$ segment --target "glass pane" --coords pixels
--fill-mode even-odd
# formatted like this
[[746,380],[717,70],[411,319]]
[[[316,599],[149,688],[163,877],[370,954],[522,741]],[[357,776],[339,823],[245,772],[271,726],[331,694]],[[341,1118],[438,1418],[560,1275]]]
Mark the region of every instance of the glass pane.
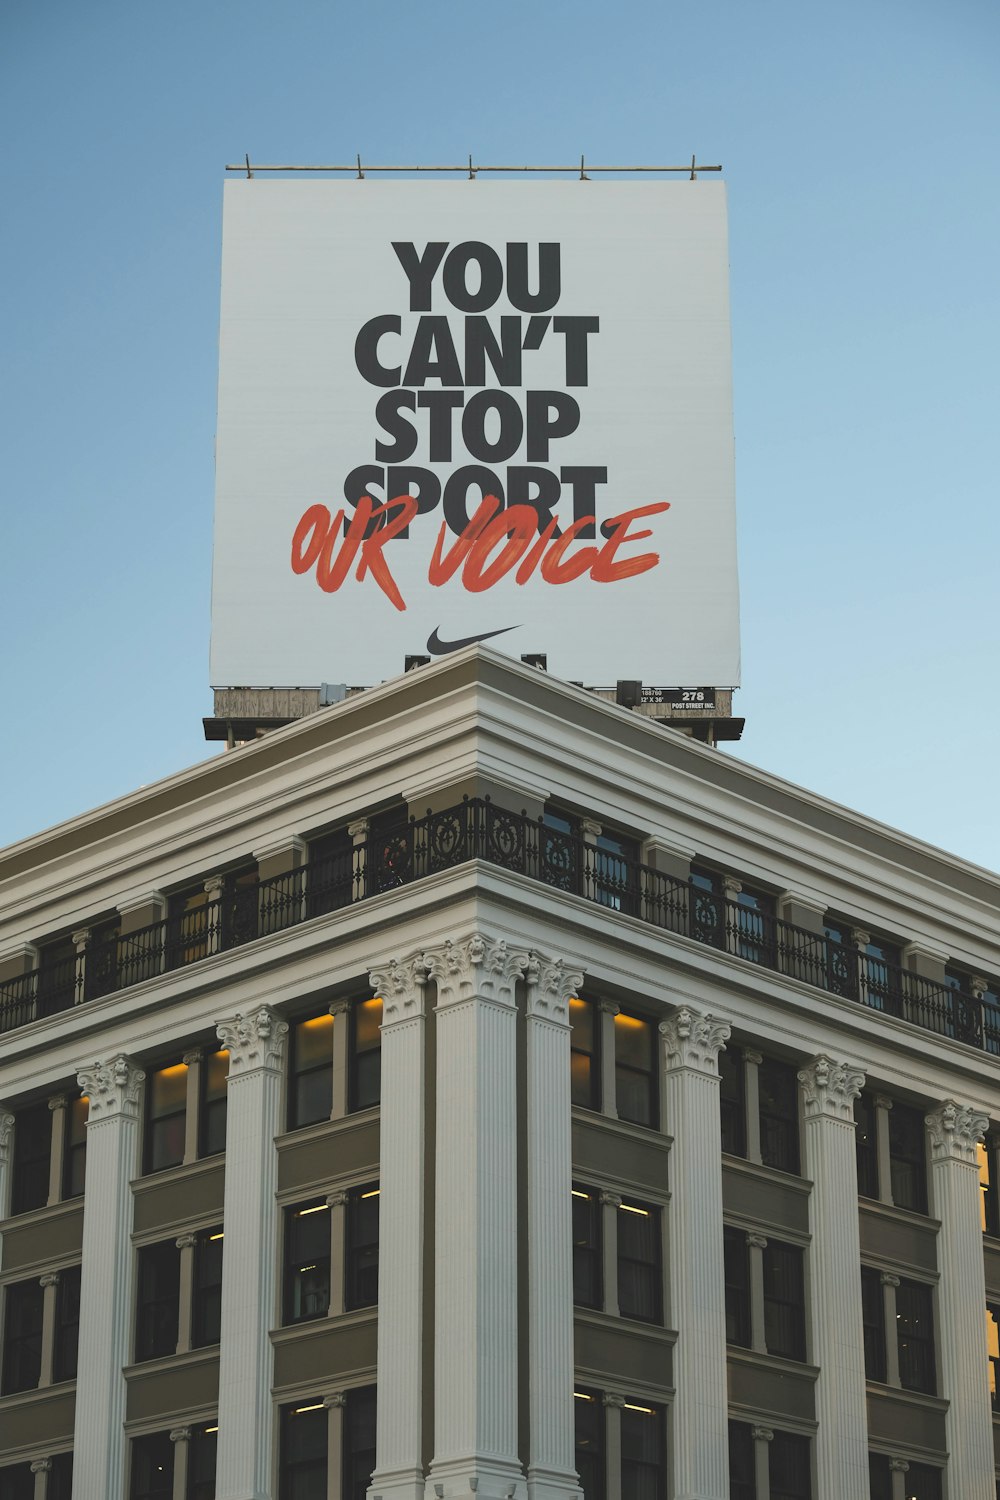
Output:
[[295,1043],[294,1047],[295,1065],[297,1071],[307,1069],[315,1065],[326,1064],[332,1065],[332,1053],[333,1017],[328,1013],[299,1022],[295,1028]]
[[638,1017],[621,1013],[614,1017],[616,1058],[618,1062],[627,1066],[648,1071],[652,1065],[652,1027],[651,1023]]
[[165,1115],[185,1108],[188,1070],[186,1064],[180,1063],[154,1072],[150,1079],[150,1116],[155,1119]]
[[572,1046],[582,1052],[593,1053],[595,1045],[595,1007],[589,1002],[579,998],[571,998],[569,1002],[569,1015],[572,1032]]
[[379,997],[356,1004],[353,1012],[355,1027],[355,1050],[360,1052],[380,1046],[380,1033],[383,1011],[383,1002]]

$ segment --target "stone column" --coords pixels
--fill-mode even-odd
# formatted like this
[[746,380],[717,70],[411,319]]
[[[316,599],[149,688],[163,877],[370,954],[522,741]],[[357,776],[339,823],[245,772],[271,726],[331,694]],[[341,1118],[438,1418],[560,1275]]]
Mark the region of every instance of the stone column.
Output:
[[746,1156],[749,1161],[759,1165],[761,1161],[760,1108],[759,1087],[759,1068],[763,1061],[762,1053],[746,1048],[743,1055],[744,1061],[744,1078],[746,1145]]
[[754,1447],[755,1490],[758,1497],[765,1497],[769,1495],[770,1486],[769,1465],[769,1446],[774,1436],[773,1429],[760,1424],[752,1425],[751,1431]]
[[600,1191],[598,1198],[601,1209],[601,1235],[603,1279],[603,1310],[610,1316],[619,1317],[618,1286],[618,1216],[622,1203],[622,1197],[608,1191]]
[[72,939],[76,952],[73,998],[73,1004],[79,1004],[86,999],[87,955],[91,934],[89,929],[81,929],[72,933]]
[[527,1123],[529,1450],[527,1476],[529,1500],[560,1500],[580,1494],[574,1456],[575,1436],[573,1401],[574,1345],[572,1266],[572,1180],[569,999],[580,992],[584,975],[532,954],[527,973],[526,1117]]
[[188,1232],[176,1238],[175,1243],[179,1253],[178,1339],[176,1349],[177,1354],[190,1352],[192,1332],[194,1288],[194,1265],[198,1234]]
[[349,1075],[349,1053],[350,999],[339,999],[330,1004],[329,1010],[333,1023],[331,1044],[332,1048],[332,1090],[331,1119],[341,1119],[348,1113]]
[[887,1096],[879,1094],[874,1097],[878,1188],[879,1201],[889,1205],[893,1204],[889,1128],[889,1113],[893,1107],[893,1101]]
[[905,1477],[909,1469],[909,1464],[906,1459],[898,1457],[891,1457],[889,1463],[892,1491],[892,1500],[906,1500],[906,1492]]
[[363,818],[350,823],[347,828],[348,835],[351,839],[353,851],[353,870],[351,881],[350,901],[363,900],[367,894],[366,885],[366,845],[369,833],[369,819]]
[[208,900],[205,910],[205,954],[215,954],[222,950],[222,900],[224,885],[224,876],[214,875],[205,880],[204,887]]
[[187,1484],[188,1462],[192,1432],[190,1427],[185,1426],[170,1429],[169,1438],[174,1447],[174,1454],[172,1500],[187,1500]]
[[848,1064],[838,1064],[820,1054],[798,1073],[805,1104],[804,1140],[806,1173],[814,1182],[810,1198],[810,1257],[812,1360],[820,1369],[816,1390],[816,1416],[819,1423],[815,1441],[818,1500],[841,1500],[848,1495],[862,1497],[868,1494],[867,1417],[860,1265],[856,1139],[853,1106],[864,1084],[864,1073]]
[[10,1214],[12,1169],[11,1154],[11,1140],[15,1122],[15,1116],[0,1109],[0,1220],[7,1218]]
[[[421,1500],[424,1490],[423,1447],[423,1342],[426,1142],[425,1021],[425,960],[417,955],[404,960],[391,959],[370,973],[371,988],[383,1002],[380,1126],[379,1237],[376,1465],[369,1492],[386,1500]],[[465,1205],[465,1186],[457,1191],[459,1213]]]
[[339,1316],[345,1311],[345,1243],[347,1192],[338,1191],[327,1196],[326,1202],[329,1212],[330,1252],[329,1299],[328,1316]]
[[620,1500],[621,1494],[622,1455],[621,1438],[621,1416],[624,1405],[624,1396],[616,1392],[605,1392],[601,1398],[604,1411],[605,1425],[605,1462],[606,1494],[610,1500]]
[[344,1391],[337,1390],[324,1396],[323,1404],[328,1414],[327,1494],[327,1500],[342,1500],[343,1430],[343,1422],[346,1399]]
[[185,1165],[198,1160],[201,1104],[201,1074],[204,1063],[201,1049],[196,1049],[183,1054],[182,1061],[187,1069],[186,1083],[185,1139],[183,1159]]
[[48,1197],[48,1206],[59,1203],[62,1198],[63,1175],[68,1098],[64,1095],[58,1095],[49,1099],[48,1106],[52,1115],[51,1126],[50,1163]]
[[595,900],[597,892],[597,840],[602,831],[602,824],[594,819],[584,818],[580,820],[580,835],[582,848],[583,864],[580,872],[581,880],[580,891],[588,900]]
[[429,1477],[437,1500],[467,1495],[471,1484],[484,1500],[524,1499],[525,1485],[518,1457],[517,1113],[515,984],[528,966],[528,954],[508,951],[506,944],[476,935],[424,954],[428,974],[437,983],[436,1176],[435,1191],[436,1309],[434,1457]]
[[742,884],[737,878],[724,874],[721,879],[722,897],[720,902],[721,932],[721,946],[729,953],[738,954],[740,937],[736,912],[731,909],[738,903],[738,898],[742,891]]
[[53,1379],[55,1333],[58,1290],[60,1275],[59,1271],[52,1271],[42,1275],[39,1279],[43,1292],[43,1311],[41,1341],[41,1363],[39,1381],[39,1387],[51,1386]]
[[124,1430],[126,1391],[122,1370],[129,1361],[133,1305],[134,1257],[131,1244],[132,1198],[129,1182],[139,1168],[139,1100],[144,1074],[127,1056],[120,1054],[80,1071],[77,1084],[89,1099],[87,1134],[87,1188],[84,1200],[80,1326],[81,1376],[77,1382],[74,1445],[74,1495],[80,1500],[98,1496],[105,1500],[124,1500],[126,1484],[126,1446]]
[[900,1284],[900,1278],[892,1273],[883,1271],[880,1275],[880,1282],[883,1298],[883,1318],[885,1330],[886,1383],[899,1389],[900,1383],[898,1336],[896,1325],[896,1290]]
[[677,1392],[673,1407],[674,1500],[729,1500],[721,1137],[718,1053],[730,1035],[729,1025],[685,1007],[659,1027],[664,1041],[668,1110],[667,1132],[673,1137],[670,1159],[672,1190],[670,1280],[671,1320],[679,1333],[674,1354],[674,1382]]
[[986,1291],[980,1219],[977,1146],[988,1128],[988,1115],[947,1100],[926,1119],[931,1147],[931,1173],[934,1214],[942,1221],[938,1239],[939,1272],[937,1337],[942,1379],[942,1394],[949,1402],[946,1429],[949,1457],[949,1494],[967,1500],[995,1500],[991,1402],[988,1387],[988,1357],[985,1317]]
[[224,1207],[226,1251],[223,1261],[219,1419],[216,1500],[270,1500],[272,1469],[271,1349],[269,1333],[275,1313],[279,1218],[276,1205],[277,1161],[274,1139],[279,1130],[283,1056],[288,1027],[265,1005],[217,1024],[218,1037],[229,1053],[227,1144]]
[[33,1500],[46,1500],[48,1488],[48,1476],[52,1467],[52,1460],[46,1456],[30,1462],[30,1471],[34,1477]]
[[616,1056],[615,1020],[621,1008],[614,1001],[603,999],[597,1002],[599,1031],[599,1057],[601,1073],[601,1113],[617,1119]]
[[749,1232],[745,1235],[748,1257],[748,1279],[750,1298],[751,1347],[756,1353],[766,1353],[763,1254],[768,1244],[766,1237],[757,1232]]

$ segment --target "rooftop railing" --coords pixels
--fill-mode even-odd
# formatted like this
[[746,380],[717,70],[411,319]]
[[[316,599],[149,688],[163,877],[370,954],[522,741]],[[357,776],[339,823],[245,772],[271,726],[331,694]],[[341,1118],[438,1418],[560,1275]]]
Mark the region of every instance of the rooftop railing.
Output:
[[851,945],[783,921],[691,881],[686,882],[527,816],[498,807],[488,799],[466,799],[459,805],[398,826],[278,876],[227,890],[224,883],[213,900],[185,914],[85,946],[75,961],[65,957],[0,984],[0,1032],[5,1032],[329,913],[477,859],[508,870],[789,977],[943,1036],[1000,1056],[1000,1007],[980,994],[938,983]]

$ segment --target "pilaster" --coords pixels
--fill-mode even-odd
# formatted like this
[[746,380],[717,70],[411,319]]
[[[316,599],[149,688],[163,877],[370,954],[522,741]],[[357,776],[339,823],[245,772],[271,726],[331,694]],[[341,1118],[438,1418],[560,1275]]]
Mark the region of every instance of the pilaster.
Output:
[[188,1491],[187,1484],[188,1468],[192,1431],[190,1427],[184,1426],[171,1429],[168,1437],[174,1446],[173,1451],[174,1455],[172,1500],[186,1500]]
[[52,1468],[52,1460],[46,1456],[32,1461],[30,1465],[30,1472],[34,1477],[33,1500],[46,1500],[48,1489],[48,1477]]
[[41,1366],[38,1384],[40,1388],[52,1385],[53,1375],[56,1311],[60,1274],[57,1270],[42,1275],[39,1279],[43,1292],[43,1312],[41,1342]]
[[674,1500],[729,1500],[721,1137],[718,1054],[730,1035],[730,1026],[717,1018],[683,1007],[660,1026],[665,1055],[667,1129],[673,1140],[670,1157],[672,1195],[671,1212],[672,1248],[670,1270],[671,1320],[679,1332],[674,1357],[675,1402],[673,1410]]
[[190,1232],[177,1237],[175,1243],[179,1253],[178,1338],[176,1349],[176,1353],[187,1353],[191,1347],[193,1316],[195,1257],[198,1235]]
[[340,998],[330,1004],[329,1010],[333,1023],[331,1043],[332,1049],[332,1082],[331,1119],[341,1119],[347,1115],[349,1099],[349,1053],[350,999]]
[[346,1402],[346,1396],[344,1391],[339,1390],[328,1393],[324,1398],[323,1403],[328,1415],[327,1450],[327,1500],[342,1500],[343,1438],[343,1421]]
[[50,1165],[48,1197],[49,1207],[61,1201],[62,1192],[66,1130],[66,1113],[68,1106],[68,1099],[64,1094],[49,1098],[48,1106],[52,1115],[51,1126]]
[[11,1144],[15,1121],[13,1114],[0,1110],[0,1220],[9,1217],[11,1202],[11,1183],[12,1173]]

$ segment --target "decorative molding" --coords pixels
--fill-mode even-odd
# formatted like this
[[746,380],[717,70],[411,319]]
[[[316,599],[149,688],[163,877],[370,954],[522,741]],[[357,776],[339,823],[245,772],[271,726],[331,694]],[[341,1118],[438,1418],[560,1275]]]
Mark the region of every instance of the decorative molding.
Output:
[[370,825],[368,818],[362,818],[350,822],[347,826],[347,832],[352,841],[355,845],[362,843],[367,839]]
[[899,1472],[904,1474],[908,1472],[909,1468],[909,1463],[905,1458],[899,1457],[891,1457],[889,1461],[890,1472]]
[[823,1118],[853,1123],[853,1102],[860,1095],[865,1079],[864,1072],[846,1063],[836,1063],[826,1055],[820,1053],[796,1074],[804,1094],[806,1119]]
[[89,928],[85,928],[72,932],[71,939],[76,950],[77,955],[81,956],[85,954],[90,940],[91,932]]
[[15,1115],[0,1111],[0,1165],[5,1164],[7,1160],[12,1132],[15,1124]]
[[137,1117],[138,1097],[146,1074],[124,1054],[118,1054],[103,1062],[97,1059],[90,1067],[81,1069],[77,1076],[78,1085],[89,1100],[88,1125],[100,1123],[104,1120],[121,1116]]
[[258,863],[282,854],[290,853],[301,859],[306,855],[308,847],[306,841],[294,834],[288,834],[274,838],[268,842],[252,849],[253,859]]
[[32,1474],[43,1473],[49,1473],[52,1468],[52,1460],[48,1457],[41,1457],[30,1462],[30,1471]]
[[659,1030],[665,1044],[668,1068],[692,1068],[718,1077],[718,1053],[732,1034],[730,1025],[719,1020],[709,1013],[703,1015],[687,1007],[682,1007],[669,1019],[660,1024]]
[[343,1207],[348,1203],[349,1194],[345,1191],[341,1190],[327,1195],[326,1202],[328,1208],[333,1209]]
[[769,1443],[773,1440],[774,1434],[773,1429],[763,1425],[754,1424],[751,1429],[751,1433],[753,1441],[761,1441]]
[[931,1140],[933,1161],[955,1161],[973,1166],[977,1165],[977,1144],[984,1139],[989,1126],[988,1116],[973,1109],[960,1106],[954,1099],[948,1099],[936,1110],[924,1118]]
[[604,1392],[601,1397],[604,1408],[611,1408],[620,1410],[624,1408],[625,1402],[625,1395],[614,1392]]
[[766,1249],[768,1245],[768,1241],[766,1237],[758,1232],[751,1231],[746,1233],[745,1238],[745,1242],[748,1248],[755,1248],[762,1251]]
[[601,1014],[614,1017],[620,1014],[620,1006],[615,1002],[609,999],[601,999],[598,1003],[598,1009]]
[[745,1062],[756,1067],[761,1066],[764,1060],[762,1053],[751,1049],[745,1049],[743,1055]]
[[620,1208],[623,1200],[621,1196],[611,1192],[603,1191],[599,1195],[599,1203],[603,1206],[610,1206],[616,1209]]
[[39,1279],[39,1284],[43,1289],[52,1286],[58,1286],[60,1279],[60,1272],[58,1270],[44,1273]]
[[66,1108],[68,1104],[68,1096],[64,1095],[56,1095],[49,1098],[48,1103],[48,1107],[51,1112]]
[[373,991],[383,1000],[383,1026],[424,1015],[424,991],[428,976],[425,955],[419,954],[402,961],[391,957],[383,967],[372,967],[368,978]]
[[326,1394],[323,1398],[323,1406],[328,1410],[332,1408],[343,1408],[346,1404],[346,1393],[342,1390],[338,1390]]
[[208,894],[210,901],[216,901],[220,898],[224,883],[224,877],[220,875],[214,875],[207,878],[203,883],[203,889]]
[[530,953],[526,975],[528,989],[527,1012],[529,1016],[567,1023],[569,1000],[579,994],[584,982],[583,971],[566,968],[564,959],[548,960],[535,953]]
[[883,1287],[887,1286],[898,1288],[900,1284],[900,1277],[892,1273],[883,1271],[880,1276],[880,1283]]
[[195,1049],[185,1052],[182,1056],[182,1063],[189,1068],[202,1061],[203,1053],[201,1049]]
[[276,1013],[266,1006],[260,1006],[246,1013],[237,1013],[233,1018],[217,1022],[217,1034],[224,1047],[229,1051],[229,1080],[259,1069],[280,1070],[288,1024],[278,1020]]
[[475,998],[513,1009],[516,981],[523,977],[529,963],[528,952],[509,950],[505,941],[491,939],[480,933],[475,933],[468,938],[455,943],[447,939],[442,947],[429,950],[422,955],[427,975],[436,981],[438,1008]]
[[877,1109],[889,1111],[893,1108],[893,1102],[892,1098],[883,1094],[877,1094],[874,1098],[874,1102]]
[[147,890],[142,892],[128,896],[118,901],[117,910],[121,916],[127,916],[135,911],[144,909],[151,906],[159,908],[162,912],[166,905],[166,898],[159,890]]
[[345,1016],[349,1013],[352,1002],[349,997],[340,997],[330,1003],[328,1009],[331,1016],[335,1018],[339,1016]]
[[189,1248],[193,1248],[197,1243],[198,1239],[198,1235],[192,1232],[188,1232],[177,1237],[175,1241],[175,1245],[177,1249],[182,1250]]
[[169,1440],[173,1443],[184,1441],[190,1441],[192,1434],[192,1428],[185,1426],[173,1428],[169,1432]]

